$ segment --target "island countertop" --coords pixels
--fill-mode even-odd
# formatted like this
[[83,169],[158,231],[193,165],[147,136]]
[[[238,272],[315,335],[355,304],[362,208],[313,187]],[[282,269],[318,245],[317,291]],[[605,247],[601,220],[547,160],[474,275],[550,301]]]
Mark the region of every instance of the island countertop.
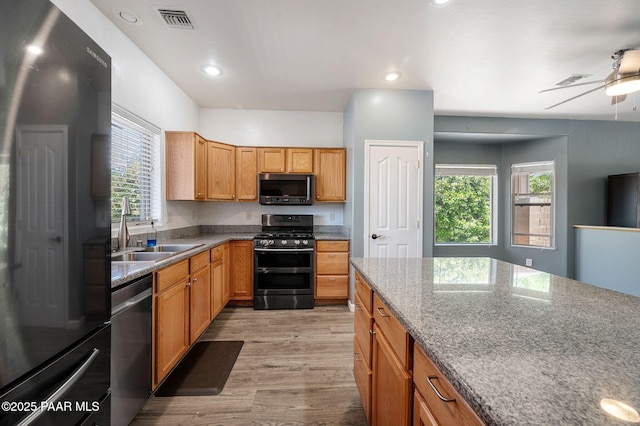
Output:
[[350,261],[400,321],[418,344],[432,359],[480,417],[489,425],[630,425],[628,421],[618,420],[603,411],[599,404],[604,398],[620,401],[636,409],[640,408],[640,298],[619,293],[516,265],[489,258],[358,259]]

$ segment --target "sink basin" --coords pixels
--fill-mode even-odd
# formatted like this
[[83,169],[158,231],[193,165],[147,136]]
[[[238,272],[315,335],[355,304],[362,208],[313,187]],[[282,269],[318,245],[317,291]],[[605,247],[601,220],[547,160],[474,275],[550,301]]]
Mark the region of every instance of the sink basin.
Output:
[[180,252],[192,249],[204,245],[202,244],[164,244],[151,247],[147,247],[139,253],[151,253],[174,252],[172,253]]
[[169,252],[165,251],[163,252],[136,252],[126,253],[119,255],[111,257],[111,261],[156,261],[161,260],[176,254],[175,252]]

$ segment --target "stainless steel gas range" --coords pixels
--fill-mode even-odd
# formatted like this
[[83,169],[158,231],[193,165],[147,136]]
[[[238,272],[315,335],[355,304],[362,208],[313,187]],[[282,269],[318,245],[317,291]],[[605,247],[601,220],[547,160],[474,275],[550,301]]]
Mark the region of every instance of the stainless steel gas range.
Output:
[[309,309],[314,307],[314,263],[315,241],[313,233],[313,215],[282,215],[264,214],[262,218],[262,232],[254,238],[254,309]]

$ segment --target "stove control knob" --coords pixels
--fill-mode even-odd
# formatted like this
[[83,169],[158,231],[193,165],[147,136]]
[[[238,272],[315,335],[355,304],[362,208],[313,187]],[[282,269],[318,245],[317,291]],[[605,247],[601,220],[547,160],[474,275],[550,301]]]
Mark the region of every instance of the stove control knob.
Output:
[[286,240],[282,240],[281,243],[283,245],[287,245],[288,241]]
[[264,239],[260,241],[260,244],[264,246],[267,246],[269,244],[268,240]]
[[300,245],[301,241],[299,240],[295,240],[294,243],[296,245]]
[[268,243],[268,245],[272,245],[276,242],[273,240],[269,240]]
[[302,243],[304,245],[308,245],[308,240],[303,240]]

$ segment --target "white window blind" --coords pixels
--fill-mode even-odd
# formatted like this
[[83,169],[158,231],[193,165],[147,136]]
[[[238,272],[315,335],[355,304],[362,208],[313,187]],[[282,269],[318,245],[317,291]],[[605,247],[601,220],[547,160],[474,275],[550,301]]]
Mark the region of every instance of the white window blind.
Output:
[[117,105],[112,105],[111,163],[112,177],[111,201],[112,217],[112,222],[119,222],[121,213],[122,197],[127,196],[130,200],[132,215],[126,219],[132,222],[145,222],[160,219],[160,149],[160,129]]
[[493,176],[497,175],[497,165],[484,165],[462,164],[436,164],[436,176]]

